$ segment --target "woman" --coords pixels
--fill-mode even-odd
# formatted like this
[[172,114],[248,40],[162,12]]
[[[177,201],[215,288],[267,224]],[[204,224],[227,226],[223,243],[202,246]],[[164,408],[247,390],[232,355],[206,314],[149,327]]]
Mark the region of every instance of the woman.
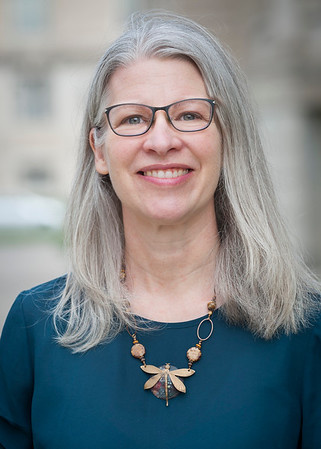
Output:
[[2,335],[0,387],[0,441],[5,449],[26,448],[191,448],[241,449],[246,448],[315,449],[321,446],[321,371],[318,284],[292,249],[278,212],[243,77],[235,64],[214,37],[193,21],[167,14],[138,14],[133,17],[125,33],[112,44],[99,63],[91,88],[85,116],[78,169],[69,207],[68,228],[72,266],[68,275],[20,294],[11,311]]

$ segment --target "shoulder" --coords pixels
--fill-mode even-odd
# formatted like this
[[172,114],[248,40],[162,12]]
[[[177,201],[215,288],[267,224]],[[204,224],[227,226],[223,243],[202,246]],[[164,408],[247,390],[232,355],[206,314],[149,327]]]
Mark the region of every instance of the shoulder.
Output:
[[54,307],[59,299],[65,286],[66,280],[66,276],[62,276],[24,291],[20,293],[14,302],[7,317],[7,322],[14,321],[17,319],[21,319],[28,324],[36,321],[42,317],[47,317]]
[[[310,325],[308,326],[306,331],[312,341],[317,342],[321,345],[321,312],[319,312],[315,314],[311,320]],[[320,349],[321,351],[321,346]]]
[[26,298],[30,297],[34,298],[51,299],[56,296],[61,294],[66,282],[66,275],[60,277],[34,287],[28,290],[23,291],[18,297],[25,299]]
[[312,316],[309,321],[308,325],[297,334],[293,336],[290,340],[299,350],[297,355],[298,359],[302,360],[302,367],[305,371],[313,366],[318,366],[318,371],[321,375],[320,368],[321,370],[321,311],[316,311]]
[[[297,332],[294,332],[294,336],[291,332],[288,334],[291,337],[308,342],[307,343],[316,338],[320,338],[321,334],[321,294],[318,292],[315,293],[309,292],[302,300],[298,308],[299,313],[298,320],[298,328]],[[302,309],[304,309],[304,313],[302,313]]]
[[321,295],[319,294],[313,294],[315,295],[311,295],[312,301],[312,311],[310,317],[309,322],[306,328],[306,333],[312,337],[316,337],[321,338]]

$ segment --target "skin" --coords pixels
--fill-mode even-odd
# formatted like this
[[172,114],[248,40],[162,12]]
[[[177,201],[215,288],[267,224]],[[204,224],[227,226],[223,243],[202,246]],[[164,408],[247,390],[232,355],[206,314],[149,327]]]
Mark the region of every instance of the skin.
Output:
[[[144,135],[133,137],[119,137],[108,128],[104,145],[97,147],[91,130],[90,143],[95,155],[96,170],[101,174],[109,173],[114,188],[122,204],[126,246],[126,262],[127,284],[133,295],[131,307],[134,312],[144,317],[158,321],[186,321],[206,314],[206,304],[213,295],[213,272],[215,268],[215,257],[219,244],[213,197],[218,183],[222,163],[220,134],[214,120],[206,130],[189,133],[176,131],[169,123],[164,111],[157,111],[153,127]],[[130,102],[141,103],[153,106],[163,106],[187,98],[209,98],[202,78],[197,68],[186,60],[149,58],[140,60],[127,67],[118,69],[111,78],[109,85],[108,105]],[[188,173],[169,179],[161,179],[146,175],[146,171],[180,169],[188,169]]]

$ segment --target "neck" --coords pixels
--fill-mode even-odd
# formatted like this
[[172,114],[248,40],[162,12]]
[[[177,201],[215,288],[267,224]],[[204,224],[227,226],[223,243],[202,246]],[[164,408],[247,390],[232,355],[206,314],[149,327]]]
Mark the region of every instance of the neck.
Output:
[[126,283],[132,294],[131,310],[141,316],[158,321],[185,321],[205,315],[207,311],[207,303],[213,295],[214,289],[214,279],[215,261],[219,243],[218,235],[214,211],[209,215],[200,217],[192,222],[173,225],[160,225],[139,222],[131,217],[129,221],[124,213],[124,223],[126,247],[125,259],[127,278]]

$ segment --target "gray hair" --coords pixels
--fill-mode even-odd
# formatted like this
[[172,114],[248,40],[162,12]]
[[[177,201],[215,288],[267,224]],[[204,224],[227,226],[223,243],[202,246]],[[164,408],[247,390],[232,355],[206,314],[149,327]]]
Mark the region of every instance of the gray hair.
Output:
[[91,129],[96,127],[98,144],[106,129],[105,110],[109,79],[116,70],[144,57],[183,58],[192,61],[200,71],[209,95],[217,104],[215,118],[221,132],[223,149],[223,168],[214,199],[220,239],[220,246],[214,275],[217,295],[224,301],[221,311],[231,323],[245,325],[258,336],[268,339],[280,332],[294,333],[307,324],[316,308],[312,293],[319,291],[319,285],[292,247],[276,205],[276,201],[251,106],[246,82],[238,66],[215,37],[202,27],[191,20],[169,13],[137,13],[132,16],[124,33],[109,47],[99,63],[91,86],[83,126],[76,180],[71,194],[66,227],[71,259],[71,267],[64,290],[54,310],[54,317],[59,343],[77,352],[87,350],[102,342],[112,338],[127,325],[133,327],[134,323],[126,308],[130,296],[120,279],[124,250],[124,238],[120,202],[115,193],[108,176],[99,175],[95,170],[94,157],[88,138]]

